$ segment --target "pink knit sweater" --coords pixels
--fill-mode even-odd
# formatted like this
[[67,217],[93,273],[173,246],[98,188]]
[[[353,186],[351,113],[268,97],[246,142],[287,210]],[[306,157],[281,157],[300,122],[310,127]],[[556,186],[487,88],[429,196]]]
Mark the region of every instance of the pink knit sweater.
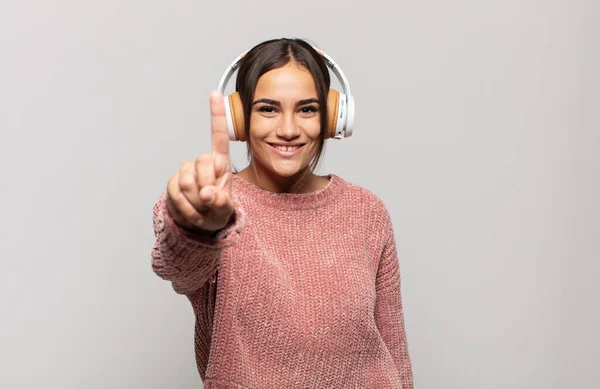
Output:
[[175,292],[188,296],[195,314],[195,347],[197,367],[206,389],[356,388],[413,388],[411,362],[407,348],[400,289],[400,271],[391,219],[382,201],[370,191],[330,174],[328,185],[319,191],[301,194],[279,194],[267,191],[234,175],[231,183],[236,215],[231,224],[214,238],[206,238],[179,228],[168,214],[163,193],[154,207],[154,228],[156,239],[152,254],[152,268],[157,275],[172,282]]

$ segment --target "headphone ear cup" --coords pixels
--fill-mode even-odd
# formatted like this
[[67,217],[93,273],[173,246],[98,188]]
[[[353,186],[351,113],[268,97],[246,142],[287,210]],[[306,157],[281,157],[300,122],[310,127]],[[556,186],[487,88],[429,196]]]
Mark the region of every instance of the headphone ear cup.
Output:
[[325,139],[333,138],[337,127],[337,123],[340,106],[340,96],[339,92],[334,89],[329,89],[327,100],[327,127],[326,132]]
[[229,136],[231,141],[246,141],[245,132],[245,124],[243,108],[241,97],[237,91],[227,96],[226,113]]

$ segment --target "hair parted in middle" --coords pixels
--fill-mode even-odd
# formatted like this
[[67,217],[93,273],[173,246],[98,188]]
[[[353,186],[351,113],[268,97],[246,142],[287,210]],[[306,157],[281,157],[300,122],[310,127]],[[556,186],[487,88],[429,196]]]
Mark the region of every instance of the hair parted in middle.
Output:
[[246,142],[248,157],[252,157],[250,139],[250,119],[255,91],[259,78],[268,71],[282,67],[293,61],[309,71],[315,83],[320,110],[320,119],[321,129],[315,155],[309,165],[309,171],[314,172],[320,162],[324,148],[327,124],[327,99],[331,82],[328,69],[323,58],[310,43],[302,39],[296,38],[279,38],[263,41],[247,52],[240,62],[236,80],[236,90],[239,94],[242,102],[244,115]]

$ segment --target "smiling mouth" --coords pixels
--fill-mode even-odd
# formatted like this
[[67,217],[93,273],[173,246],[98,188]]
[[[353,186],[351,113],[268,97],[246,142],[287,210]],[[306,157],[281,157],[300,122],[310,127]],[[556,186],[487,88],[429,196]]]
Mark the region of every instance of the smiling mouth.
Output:
[[269,143],[268,143],[270,146],[280,151],[285,152],[293,152],[303,147],[304,145],[305,144],[292,145],[292,146]]

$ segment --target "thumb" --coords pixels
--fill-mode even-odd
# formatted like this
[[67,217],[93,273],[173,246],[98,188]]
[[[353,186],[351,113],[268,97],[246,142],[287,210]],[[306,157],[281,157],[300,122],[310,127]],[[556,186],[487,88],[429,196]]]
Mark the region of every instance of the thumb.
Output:
[[232,197],[230,192],[223,190],[215,188],[215,195],[214,199],[210,205],[209,205],[213,210],[216,214],[224,217],[228,217],[234,212],[234,207]]
[[225,175],[217,180],[216,185],[207,186],[203,188],[202,193],[206,201],[207,206],[220,213],[222,211],[227,212],[233,209],[232,202],[233,202],[231,192],[231,173],[226,173]]
[[220,192],[225,192],[231,195],[231,187],[232,173],[229,171],[217,178],[216,183],[217,190]]

